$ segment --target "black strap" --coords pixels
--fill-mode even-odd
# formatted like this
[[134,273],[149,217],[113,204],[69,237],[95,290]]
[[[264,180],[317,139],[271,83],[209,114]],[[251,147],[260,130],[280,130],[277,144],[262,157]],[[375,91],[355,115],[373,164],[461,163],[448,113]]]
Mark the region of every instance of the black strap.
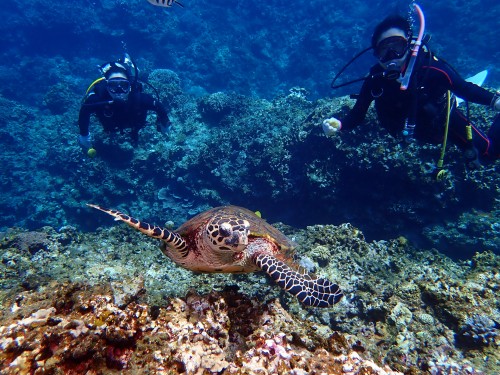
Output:
[[369,77],[367,76],[357,79],[343,83],[338,85],[334,85],[336,80],[337,80],[342,73],[358,58],[363,54],[372,49],[372,47],[369,47],[359,52],[345,64],[343,68],[338,72],[334,78],[331,83],[331,87],[332,89],[336,89],[342,87],[361,81],[365,80]]

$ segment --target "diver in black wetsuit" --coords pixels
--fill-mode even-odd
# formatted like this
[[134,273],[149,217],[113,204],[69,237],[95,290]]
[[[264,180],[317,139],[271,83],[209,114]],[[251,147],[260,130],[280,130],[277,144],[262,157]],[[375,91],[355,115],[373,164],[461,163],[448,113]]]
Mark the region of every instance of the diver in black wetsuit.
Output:
[[[365,80],[355,104],[346,117],[341,120],[333,118],[324,121],[323,129],[326,135],[332,135],[339,130],[350,130],[359,125],[365,117],[371,102],[375,101],[375,108],[382,127],[386,128],[393,137],[403,136],[410,142],[413,138],[424,142],[437,143],[443,142],[446,117],[448,110],[447,91],[467,101],[490,106],[493,110],[500,111],[500,97],[498,93],[494,93],[466,81],[448,64],[435,56],[425,48],[421,48],[416,58],[407,89],[401,89],[401,80],[409,65],[411,50],[411,28],[409,22],[401,16],[389,16],[375,28],[371,43],[379,63],[372,67],[368,76]],[[463,149],[466,160],[471,167],[478,166],[478,159],[496,159],[500,157],[500,118],[497,116],[487,135],[483,133],[473,125],[468,120],[457,108],[455,97],[451,97],[448,138]],[[472,131],[472,141],[467,135],[467,125]]]
[[126,129],[131,129],[131,137],[133,145],[137,143],[139,130],[146,125],[147,112],[151,110],[157,112],[157,130],[163,133],[167,132],[171,124],[167,112],[158,99],[142,91],[142,84],[133,78],[132,68],[135,68],[127,53],[124,58],[114,62],[108,63],[100,67],[103,77],[94,82],[90,87],[80,109],[78,122],[79,130],[78,142],[85,151],[92,149],[92,141],[89,128],[91,114],[95,114],[106,132],[120,131]]

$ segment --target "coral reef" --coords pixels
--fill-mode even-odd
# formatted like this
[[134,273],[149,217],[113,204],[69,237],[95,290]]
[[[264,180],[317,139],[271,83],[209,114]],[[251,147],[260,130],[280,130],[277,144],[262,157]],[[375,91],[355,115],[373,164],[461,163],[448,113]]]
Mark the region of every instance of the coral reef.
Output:
[[[81,4],[58,4],[33,1],[27,14],[17,2],[1,4],[7,21],[0,27],[7,43],[0,69],[1,164],[5,172],[0,193],[0,228],[16,226],[35,231],[46,224],[55,228],[69,225],[91,231],[104,222],[89,217],[81,202],[93,201],[137,213],[142,217],[179,223],[211,206],[232,203],[264,211],[270,221],[281,221],[300,227],[313,224],[350,222],[360,227],[369,239],[386,239],[403,235],[416,242],[466,259],[479,249],[499,249],[498,169],[493,163],[475,172],[464,168],[461,153],[452,146],[446,151],[445,166],[450,173],[439,183],[432,176],[439,151],[437,146],[415,145],[404,147],[374,126],[375,116],[370,112],[365,127],[329,140],[320,133],[322,120],[346,111],[354,102],[346,96],[329,99],[316,99],[330,94],[325,80],[369,40],[369,31],[378,16],[362,1],[340,6],[326,2],[308,3],[290,13],[273,2],[264,4],[240,3],[234,7],[206,1],[168,12],[168,18],[158,17],[158,9],[147,4],[102,1],[89,8]],[[76,142],[78,109],[85,90],[98,74],[94,66],[118,57],[125,50],[129,51],[140,69],[140,78],[155,86],[174,123],[168,135],[159,135],[151,125],[141,130],[138,148],[131,145],[126,134],[107,135],[95,122],[91,126],[97,152],[93,160],[83,153]],[[478,50],[471,57],[448,36],[454,25],[441,25],[433,10],[461,10],[453,16],[473,23],[478,17],[469,4],[435,3],[425,5],[429,25],[436,24],[434,39],[447,46],[447,58],[465,75],[481,70],[489,57]],[[486,132],[493,115],[484,108],[471,105],[471,119]],[[364,75],[367,67],[362,62],[346,72],[346,79]],[[469,39],[478,29],[483,41],[490,32],[483,19],[480,27],[470,29]],[[495,64],[491,64],[488,84],[495,85]],[[329,14],[321,22],[313,14]],[[494,20],[496,6],[486,15]],[[380,18],[386,15],[386,7],[380,7]],[[176,30],[159,36],[158,30]],[[366,180],[374,181],[370,189],[366,189]],[[146,83],[143,89],[154,93]]]
[[[498,161],[475,171],[465,168],[460,150],[449,144],[445,158],[446,177],[438,182],[433,176],[440,146],[416,144],[404,146],[376,126],[375,112],[369,111],[365,126],[329,139],[321,133],[322,120],[344,113],[355,102],[347,95],[359,89],[353,86],[330,95],[328,81],[356,52],[367,46],[373,25],[388,14],[387,3],[313,1],[294,8],[282,2],[255,2],[185,1],[184,8],[161,9],[141,1],[61,2],[34,0],[29,3],[3,1],[0,32],[3,37],[0,97],[0,212],[0,373],[139,373],[237,373],[450,374],[499,374],[500,182]],[[299,244],[296,256],[301,267],[339,283],[347,296],[340,305],[328,310],[305,309],[294,299],[269,284],[264,275],[197,275],[173,265],[157,248],[157,243],[110,221],[85,209],[85,203],[99,203],[172,228],[207,208],[230,203],[261,211],[264,219],[276,225]],[[98,74],[95,66],[119,57],[128,50],[140,68],[140,78],[155,87],[173,122],[168,134],[157,133],[153,114],[133,147],[127,133],[106,134],[98,123],[90,124],[97,156],[91,158],[78,147],[76,124],[81,97]],[[500,5],[491,3],[488,12],[476,12],[483,4],[474,1],[424,3],[433,49],[466,77],[489,67],[488,85],[497,89],[499,69],[490,42],[495,36]],[[485,107],[470,105],[470,117],[485,132],[495,115]],[[344,73],[345,80],[362,77],[372,62],[361,59]],[[473,40],[474,53],[463,46]],[[454,23],[440,16],[450,13]],[[143,90],[155,93],[147,83]]]
[[[161,101],[166,104],[166,108],[171,109],[171,108],[179,105],[179,99],[183,97],[183,92],[181,86],[181,81],[179,77],[176,73],[171,70],[167,69],[154,69],[149,75],[147,81],[150,84],[156,89]],[[149,88],[146,85],[145,89]]]
[[[406,148],[379,129],[368,125],[350,133],[327,139],[321,132],[322,120],[343,112],[354,103],[347,97],[311,102],[304,88],[295,87],[271,101],[220,92],[195,98],[179,90],[179,77],[170,70],[151,70],[149,76],[169,107],[173,125],[167,135],[160,135],[152,125],[141,130],[137,148],[130,145],[128,134],[106,134],[98,124],[91,124],[97,156],[92,159],[83,154],[76,141],[76,129],[67,126],[65,116],[76,116],[77,106],[73,106],[63,115],[50,115],[5,99],[0,101],[4,121],[9,125],[3,128],[4,149],[0,157],[6,171],[0,202],[0,208],[6,213],[0,221],[2,227],[17,226],[32,230],[48,225],[56,228],[69,225],[91,231],[104,222],[102,218],[91,218],[81,203],[90,201],[132,212],[156,222],[170,221],[178,225],[197,213],[210,207],[231,203],[263,211],[269,220],[286,222],[297,227],[319,223],[350,222],[360,227],[369,239],[386,239],[404,235],[412,241],[427,246],[431,244],[443,252],[462,258],[470,257],[478,249],[499,249],[497,224],[499,220],[498,173],[494,163],[476,171],[467,170],[462,163],[462,154],[454,147],[449,147],[445,159],[448,172],[443,180],[437,181],[432,177],[439,146],[425,145],[410,145]],[[482,124],[492,120],[486,113],[471,111]],[[37,151],[23,157],[26,143],[38,144]],[[19,124],[27,122],[40,131],[26,134]],[[367,122],[375,123],[374,113],[370,111]],[[373,181],[371,188],[366,190],[366,179]]]
[[227,116],[231,115],[240,117],[245,108],[244,107],[245,98],[236,94],[229,94],[222,92],[217,92],[204,96],[198,100],[198,105],[199,113],[205,121],[213,125],[219,125],[222,120]]
[[141,366],[155,371],[232,373],[287,373],[293,369],[298,373],[364,373],[384,373],[399,372],[407,374],[488,374],[498,372],[498,322],[500,318],[496,296],[500,284],[498,255],[488,252],[478,253],[469,261],[454,261],[434,251],[416,249],[403,237],[388,241],[367,242],[362,232],[350,224],[310,226],[302,231],[277,223],[278,228],[299,244],[295,257],[303,260],[318,275],[339,283],[345,294],[343,301],[331,309],[304,308],[291,296],[270,284],[262,273],[241,275],[195,274],[176,266],[160,252],[156,240],[148,239],[127,227],[118,226],[93,233],[80,233],[70,226],[56,231],[48,227],[44,228],[47,246],[34,253],[15,245],[30,232],[12,228],[0,243],[0,293],[2,362],[6,369],[67,366],[78,373],[93,369],[118,369],[130,371]]
[[66,373],[79,374],[118,370],[122,373],[193,374],[299,374],[342,373],[384,375],[401,374],[367,360],[354,350],[349,340],[340,334],[311,323],[305,325],[285,311],[277,300],[264,306],[231,290],[202,296],[192,294],[183,299],[171,299],[165,307],[151,306],[133,301],[120,308],[113,303],[112,291],[105,288],[90,289],[84,285],[52,284],[38,292],[25,292],[17,295],[12,302],[11,315],[0,318],[0,372],[5,373]]
[[472,345],[482,344],[485,345],[498,345],[496,342],[496,338],[500,332],[500,324],[487,316],[476,314],[472,314],[472,316],[467,317],[460,328],[459,334],[465,342],[469,342]]

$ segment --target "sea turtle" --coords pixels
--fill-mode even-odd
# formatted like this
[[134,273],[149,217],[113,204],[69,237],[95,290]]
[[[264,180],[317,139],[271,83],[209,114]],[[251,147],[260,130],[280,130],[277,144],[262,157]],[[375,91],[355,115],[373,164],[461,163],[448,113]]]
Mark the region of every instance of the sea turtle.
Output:
[[290,260],[289,253],[294,243],[277,229],[248,209],[236,206],[227,206],[217,207],[198,214],[174,231],[145,223],[116,210],[107,209],[93,204],[87,205],[104,212],[124,222],[148,236],[162,240],[161,251],[181,267],[197,272],[222,273],[247,273],[263,270],[282,288],[295,296],[306,306],[329,307],[340,301],[343,295],[339,286],[323,278],[315,278],[305,273],[296,271]]

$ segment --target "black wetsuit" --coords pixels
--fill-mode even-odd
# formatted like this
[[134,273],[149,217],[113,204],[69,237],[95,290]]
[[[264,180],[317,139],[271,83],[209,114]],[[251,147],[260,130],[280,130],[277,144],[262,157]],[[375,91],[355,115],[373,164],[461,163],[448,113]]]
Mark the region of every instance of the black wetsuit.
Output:
[[[410,81],[410,89],[401,91],[399,81],[385,78],[382,74],[384,69],[378,64],[372,67],[369,77],[365,80],[355,105],[346,117],[342,121],[342,130],[349,130],[360,124],[364,119],[371,102],[375,100],[375,107],[380,123],[392,136],[397,137],[401,136],[406,120],[414,118],[415,127],[414,138],[420,141],[432,143],[439,143],[443,141],[447,107],[447,90],[459,97],[470,102],[491,106],[496,98],[495,94],[464,80],[448,64],[429,54],[430,53],[421,51]],[[481,156],[493,159],[500,157],[500,121],[496,120],[487,136],[472,124],[473,143]],[[463,149],[468,147],[466,128],[468,122],[465,116],[458,110],[453,100],[453,104],[450,116],[449,131],[449,139]]]
[[132,129],[131,136],[133,141],[137,142],[139,130],[146,125],[147,112],[151,110],[156,112],[158,117],[158,122],[163,126],[168,126],[170,122],[168,115],[163,105],[150,95],[137,89],[132,89],[126,102],[113,101],[107,90],[105,81],[101,81],[96,84],[93,89],[86,98],[80,109],[78,122],[80,135],[87,136],[89,132],[90,117],[94,113],[102,124],[105,131],[109,132],[127,129]]

